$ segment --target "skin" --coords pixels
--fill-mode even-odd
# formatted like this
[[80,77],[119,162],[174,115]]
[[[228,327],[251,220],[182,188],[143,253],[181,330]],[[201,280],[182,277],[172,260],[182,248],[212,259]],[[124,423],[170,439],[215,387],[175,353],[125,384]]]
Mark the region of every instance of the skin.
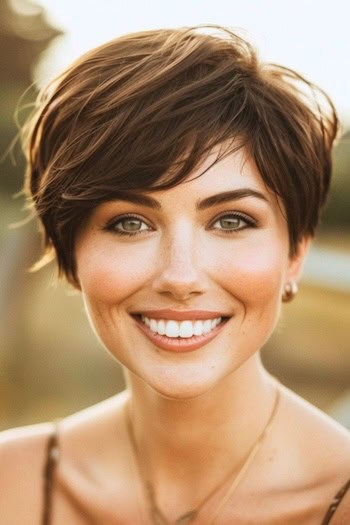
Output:
[[[56,477],[55,520],[74,524],[89,523],[93,519],[107,524],[128,523],[149,523],[142,486],[125,425],[125,410],[129,410],[144,474],[155,485],[158,504],[168,518],[173,520],[197,505],[231,471],[243,461],[267,422],[276,398],[276,381],[263,369],[259,353],[275,327],[280,311],[284,284],[299,278],[310,239],[303,239],[294,258],[289,257],[288,232],[282,206],[264,184],[254,163],[239,151],[213,165],[206,173],[195,179],[212,161],[212,156],[185,183],[165,191],[149,193],[161,205],[157,209],[134,203],[118,201],[107,202],[97,207],[77,240],[76,257],[81,293],[94,331],[107,350],[124,366],[129,391],[65,419],[61,424],[61,460]],[[221,513],[219,523],[245,525],[249,523],[319,525],[332,498],[350,474],[350,438],[345,429],[281,385],[281,401],[271,431],[239,487]],[[140,330],[131,314],[149,309],[215,310],[230,318],[214,339],[199,349],[184,353],[169,352],[158,347]],[[246,189],[260,194],[231,200],[198,211],[197,204],[217,193]],[[27,463],[44,457],[44,445],[48,430],[47,426],[32,428],[30,451],[26,456]],[[225,486],[210,499],[197,523],[206,524],[225,493]],[[118,236],[117,230],[133,227],[140,231],[134,236]],[[40,512],[41,496],[34,494],[32,514]],[[227,234],[228,224],[217,217],[237,215]],[[125,214],[137,215],[139,222],[120,222]],[[14,443],[13,433],[6,442]],[[118,507],[120,519],[114,517]]]

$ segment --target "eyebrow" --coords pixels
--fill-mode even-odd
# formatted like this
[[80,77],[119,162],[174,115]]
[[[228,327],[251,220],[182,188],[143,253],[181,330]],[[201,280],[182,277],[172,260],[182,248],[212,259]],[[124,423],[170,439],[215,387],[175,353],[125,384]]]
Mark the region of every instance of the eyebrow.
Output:
[[213,206],[234,200],[237,200],[249,197],[254,197],[268,202],[264,194],[255,190],[248,188],[244,188],[235,190],[223,192],[209,197],[201,201],[197,201],[197,206],[196,206],[198,210],[203,210]]
[[[240,188],[242,189],[233,190],[220,193],[213,195],[202,200],[196,200],[196,210],[201,211],[210,207],[233,200],[237,200],[249,197],[254,197],[262,200],[268,202],[266,196],[261,192],[248,188]],[[146,195],[138,194],[127,194],[129,195],[118,196],[117,200],[119,201],[130,202],[154,209],[161,210],[161,204],[154,198]]]

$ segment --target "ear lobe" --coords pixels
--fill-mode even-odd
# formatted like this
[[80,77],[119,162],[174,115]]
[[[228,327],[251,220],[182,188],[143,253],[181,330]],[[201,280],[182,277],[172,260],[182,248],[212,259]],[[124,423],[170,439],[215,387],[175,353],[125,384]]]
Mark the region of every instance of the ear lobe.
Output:
[[286,280],[292,282],[296,282],[299,280],[302,273],[304,262],[308,252],[311,242],[311,236],[304,236],[298,244],[296,253],[291,257],[289,259],[288,269],[287,271]]

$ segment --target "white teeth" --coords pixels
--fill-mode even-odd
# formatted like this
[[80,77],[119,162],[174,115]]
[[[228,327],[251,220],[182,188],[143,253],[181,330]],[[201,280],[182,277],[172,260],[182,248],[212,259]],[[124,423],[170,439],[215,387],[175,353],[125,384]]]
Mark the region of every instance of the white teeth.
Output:
[[150,319],[150,323],[149,326],[152,331],[156,333],[157,333],[158,330],[157,321],[153,319]]
[[166,330],[165,334],[166,336],[171,338],[175,338],[179,336],[180,329],[179,324],[177,321],[173,321],[171,320],[166,322]]
[[193,336],[193,329],[192,322],[190,321],[184,321],[180,323],[179,336],[184,338],[188,338]]
[[210,332],[212,328],[211,325],[211,320],[209,319],[210,320],[205,320],[204,322],[203,331],[204,329],[204,334],[206,334]]
[[150,326],[150,322],[149,318],[143,316],[143,320],[148,327]]
[[158,328],[158,334],[163,335],[167,334],[166,333],[166,325],[164,320],[161,320],[157,322]]
[[145,324],[155,333],[161,335],[165,335],[170,338],[189,338],[193,336],[200,336],[208,333],[216,327],[222,321],[221,317],[213,319],[190,321],[192,320],[186,320],[179,322],[175,320],[160,320],[149,318],[141,314],[141,321]]
[[203,322],[198,320],[194,322],[193,331],[196,336],[204,334],[203,333]]

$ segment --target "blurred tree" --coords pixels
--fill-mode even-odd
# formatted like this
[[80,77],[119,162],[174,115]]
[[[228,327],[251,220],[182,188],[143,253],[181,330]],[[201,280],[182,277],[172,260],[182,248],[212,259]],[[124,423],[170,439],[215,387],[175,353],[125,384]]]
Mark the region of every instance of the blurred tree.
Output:
[[[0,49],[4,52],[0,53],[0,83],[1,87],[0,96],[0,156],[1,158],[15,136],[17,131],[14,116],[16,107],[20,98],[32,83],[32,69],[51,41],[62,33],[57,29],[52,27],[45,19],[43,8],[28,0],[0,0]],[[0,191],[11,193],[19,190],[22,184],[24,163],[21,157],[16,166],[11,160],[10,156],[6,155],[1,164]],[[31,93],[31,102],[35,95],[35,88]]]
[[335,149],[334,158],[334,178],[329,200],[322,222],[322,230],[328,230],[338,228],[344,231],[350,232],[350,131],[347,131],[339,142]]
[[[29,0],[0,0],[0,74],[0,157],[1,161],[0,194],[1,221],[0,226],[0,290],[0,339],[1,349],[0,353],[1,391],[0,412],[4,415],[18,395],[18,386],[20,382],[15,364],[20,360],[26,366],[25,361],[20,353],[24,346],[26,338],[25,308],[27,294],[23,291],[26,280],[26,271],[36,257],[38,249],[38,241],[33,226],[14,230],[8,230],[8,224],[19,220],[17,203],[16,207],[10,197],[22,187],[24,164],[24,157],[18,154],[21,148],[16,147],[15,156],[16,162],[12,162],[12,155],[6,153],[18,132],[15,121],[15,114],[19,99],[32,84],[32,70],[42,53],[53,39],[62,33],[47,22],[42,8]],[[36,95],[34,86],[24,103],[32,103]]]

